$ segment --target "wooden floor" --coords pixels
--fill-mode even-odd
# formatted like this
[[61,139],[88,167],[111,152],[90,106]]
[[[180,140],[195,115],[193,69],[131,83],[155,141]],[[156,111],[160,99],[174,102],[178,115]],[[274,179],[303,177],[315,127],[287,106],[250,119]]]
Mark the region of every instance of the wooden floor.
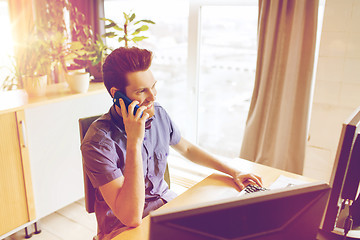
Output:
[[[79,240],[86,239],[91,240],[96,234],[96,230],[97,228],[95,214],[88,214],[85,209],[85,203],[83,199],[82,199],[44,218],[39,220],[38,225],[41,230],[41,234],[33,234],[30,240],[60,240],[64,239],[69,240]],[[25,239],[25,230],[20,230],[20,231],[4,239],[6,240],[16,240]],[[29,228],[29,232],[33,232],[33,224]]]

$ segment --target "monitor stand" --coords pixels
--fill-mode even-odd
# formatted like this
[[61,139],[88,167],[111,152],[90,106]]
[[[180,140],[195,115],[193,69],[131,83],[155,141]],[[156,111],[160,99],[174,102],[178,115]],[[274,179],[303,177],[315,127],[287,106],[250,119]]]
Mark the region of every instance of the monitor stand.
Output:
[[317,238],[319,240],[335,240],[339,239],[344,240],[344,229],[345,221],[347,217],[349,214],[349,208],[350,208],[352,208],[352,214],[357,216],[353,217],[353,225],[351,229],[348,233],[346,237],[347,240],[353,240],[360,239],[360,232],[359,213],[358,208],[359,210],[359,198],[351,205],[353,206],[349,207],[349,203],[345,203],[341,210],[337,219],[336,225],[333,231],[330,233],[320,230],[319,234]]

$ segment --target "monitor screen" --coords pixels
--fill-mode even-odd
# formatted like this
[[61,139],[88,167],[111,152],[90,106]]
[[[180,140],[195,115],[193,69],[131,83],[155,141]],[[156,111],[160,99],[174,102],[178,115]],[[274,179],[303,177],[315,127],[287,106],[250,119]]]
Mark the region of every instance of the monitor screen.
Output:
[[248,194],[215,202],[206,203],[174,209],[158,209],[150,214],[150,239],[155,240],[170,239],[174,240],[181,239],[192,240],[225,239],[259,239],[263,240],[296,239],[315,239],[323,214],[330,188],[327,183],[310,183],[286,188]]
[[348,235],[349,237],[353,236],[360,240],[360,231],[357,229],[360,225],[360,202],[358,192],[360,177],[360,134],[360,107],[354,111],[343,124],[338,146],[337,152],[330,181],[331,191],[328,204],[324,216],[322,227],[323,232],[328,233],[332,233],[339,235],[344,235],[345,222],[349,215],[349,211],[352,211],[353,224],[351,229],[346,229],[350,231]]

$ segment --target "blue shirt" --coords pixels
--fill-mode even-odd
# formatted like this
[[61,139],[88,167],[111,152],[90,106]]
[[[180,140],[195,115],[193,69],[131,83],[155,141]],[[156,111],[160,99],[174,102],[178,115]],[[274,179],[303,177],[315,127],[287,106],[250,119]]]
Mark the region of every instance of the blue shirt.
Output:
[[[127,137],[122,119],[116,112],[115,108],[111,107],[109,112],[105,114],[93,123],[88,130],[81,146],[84,168],[94,188],[97,188],[123,175],[124,168],[126,164],[126,151]],[[181,136],[178,129],[171,120],[165,109],[161,107],[158,103],[154,103],[155,114],[151,119],[147,120],[147,124],[151,123],[151,127],[146,129],[142,149],[143,168],[145,184],[145,200],[144,213],[143,217],[149,213],[155,205],[146,203],[160,199],[161,198],[168,202],[174,198],[176,194],[170,190],[164,178],[164,174],[167,164],[167,157],[169,153],[169,146],[177,144],[180,140]],[[95,211],[98,223],[99,232],[108,233],[115,228],[124,226],[113,214],[111,210],[102,197],[100,191],[96,190]]]

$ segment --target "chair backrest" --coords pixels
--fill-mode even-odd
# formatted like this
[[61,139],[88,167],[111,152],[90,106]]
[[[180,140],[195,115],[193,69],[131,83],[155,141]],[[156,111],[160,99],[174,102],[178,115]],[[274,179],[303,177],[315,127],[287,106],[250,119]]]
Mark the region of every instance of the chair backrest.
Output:
[[[95,190],[92,184],[85,171],[84,166],[83,169],[84,180],[85,200],[85,206],[88,213],[92,213],[96,210],[94,210],[95,204]],[[79,119],[80,140],[82,141],[88,129],[93,122],[101,116],[102,115],[97,115],[99,116],[95,116],[84,118]],[[167,163],[166,169],[164,175],[164,179],[167,183],[170,189],[170,176],[168,164]]]
[[[92,184],[85,171],[84,166],[83,168],[84,183],[85,197],[85,206],[88,213],[92,213],[94,212],[95,202],[95,190]],[[86,118],[83,118],[79,119],[80,140],[82,141],[88,129],[93,122],[101,116],[102,115],[97,115],[99,116],[94,116]]]

